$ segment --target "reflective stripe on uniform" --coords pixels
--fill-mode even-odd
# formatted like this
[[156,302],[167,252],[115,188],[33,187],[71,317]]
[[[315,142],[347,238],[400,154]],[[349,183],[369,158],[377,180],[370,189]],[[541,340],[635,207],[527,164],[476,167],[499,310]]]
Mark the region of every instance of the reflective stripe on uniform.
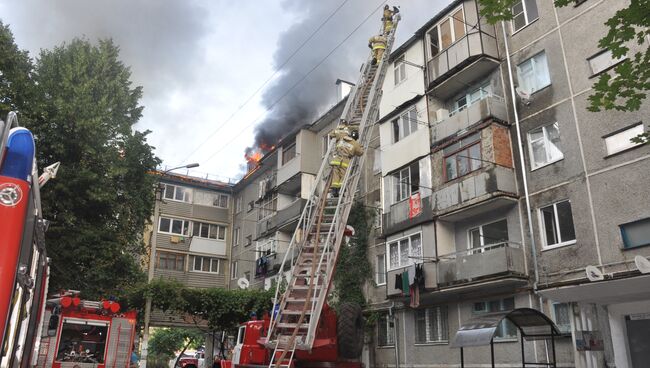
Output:
[[342,187],[342,183],[340,182],[333,182],[331,185],[332,188],[340,188]]
[[346,168],[350,165],[348,163],[337,160],[332,160],[331,162],[330,160],[330,165],[335,166],[340,166]]
[[373,44],[372,47],[373,50],[380,49],[384,49],[387,47],[383,44],[378,44],[380,45]]

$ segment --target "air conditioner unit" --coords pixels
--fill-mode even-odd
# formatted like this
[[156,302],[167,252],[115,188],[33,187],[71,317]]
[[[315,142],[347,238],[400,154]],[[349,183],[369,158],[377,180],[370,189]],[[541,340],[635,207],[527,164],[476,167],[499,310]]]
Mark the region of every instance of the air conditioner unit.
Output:
[[436,121],[439,122],[449,117],[449,111],[446,109],[438,109],[436,112]]
[[259,187],[258,198],[261,199],[265,196],[266,190],[266,180],[261,180],[259,183]]

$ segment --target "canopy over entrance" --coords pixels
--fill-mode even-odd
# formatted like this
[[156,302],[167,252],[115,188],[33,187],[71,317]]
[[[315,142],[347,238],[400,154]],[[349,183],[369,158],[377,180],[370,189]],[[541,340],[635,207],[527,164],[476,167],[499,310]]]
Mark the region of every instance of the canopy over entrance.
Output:
[[[554,367],[556,366],[555,351],[555,338],[561,335],[560,331],[554,323],[545,315],[541,312],[537,310],[529,308],[521,308],[510,311],[498,312],[485,314],[467,321],[458,330],[450,346],[461,349],[461,367],[464,366],[464,359],[463,348],[468,347],[490,345],[491,349],[492,366],[494,367],[494,347],[493,340],[498,326],[505,319],[514,324],[517,328],[521,337],[522,366],[532,365]],[[532,340],[551,340],[553,357],[552,362],[540,363],[525,362],[524,345],[524,341],[529,341]]]

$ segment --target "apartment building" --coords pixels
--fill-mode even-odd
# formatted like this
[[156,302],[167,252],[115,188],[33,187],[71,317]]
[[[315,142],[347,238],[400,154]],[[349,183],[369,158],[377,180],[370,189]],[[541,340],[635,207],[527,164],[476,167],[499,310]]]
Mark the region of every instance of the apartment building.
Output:
[[[593,79],[620,62],[596,45],[606,30],[604,24],[626,1],[578,1],[564,8],[554,8],[552,1],[526,0],[514,3],[514,21],[503,24],[489,25],[479,15],[477,1],[456,0],[434,17],[391,54],[392,69],[385,81],[379,119],[383,212],[380,238],[369,254],[376,270],[375,284],[367,287],[370,309],[379,314],[378,323],[366,357],[369,366],[442,366],[461,363],[459,351],[448,346],[461,324],[484,313],[528,307],[543,311],[564,335],[555,342],[557,364],[582,367],[641,367],[648,359],[649,324],[648,281],[635,264],[635,256],[648,257],[650,206],[639,198],[647,198],[649,189],[645,183],[650,147],[633,145],[628,139],[644,131],[642,119],[648,112],[647,104],[636,113],[605,112],[593,113],[586,109]],[[548,361],[549,347],[541,343],[526,343],[526,354],[522,359],[516,327],[503,321],[494,339],[497,365]],[[422,263],[425,279],[417,308],[397,281],[410,264]],[[484,364],[490,360],[489,347],[465,352],[465,364]],[[511,62],[514,85],[509,85],[508,58]],[[587,266],[595,266],[599,272],[587,277]]]
[[[153,279],[173,279],[193,288],[228,287],[227,276],[230,272],[229,268],[231,232],[232,184],[168,172],[155,172],[159,180],[154,217],[149,237],[150,255],[153,259],[149,259]],[[183,317],[154,310],[151,316],[151,326],[194,325],[194,321],[188,321]]]

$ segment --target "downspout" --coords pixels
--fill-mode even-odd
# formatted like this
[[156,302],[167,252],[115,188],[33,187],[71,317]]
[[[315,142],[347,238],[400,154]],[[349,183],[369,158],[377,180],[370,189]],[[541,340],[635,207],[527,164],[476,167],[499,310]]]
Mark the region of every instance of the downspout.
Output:
[[[533,291],[538,297],[539,309],[543,314],[543,303],[542,296],[538,293],[539,273],[538,266],[536,245],[532,222],[533,222],[527,178],[526,167],[523,152],[524,148],[522,142],[519,118],[517,108],[517,102],[516,93],[513,80],[511,63],[505,21],[501,21],[505,49],[509,82],[516,130],[520,164],[528,219],[528,225],[530,236],[534,273],[534,278]],[[549,362],[549,354],[547,341],[545,340],[546,361]]]

